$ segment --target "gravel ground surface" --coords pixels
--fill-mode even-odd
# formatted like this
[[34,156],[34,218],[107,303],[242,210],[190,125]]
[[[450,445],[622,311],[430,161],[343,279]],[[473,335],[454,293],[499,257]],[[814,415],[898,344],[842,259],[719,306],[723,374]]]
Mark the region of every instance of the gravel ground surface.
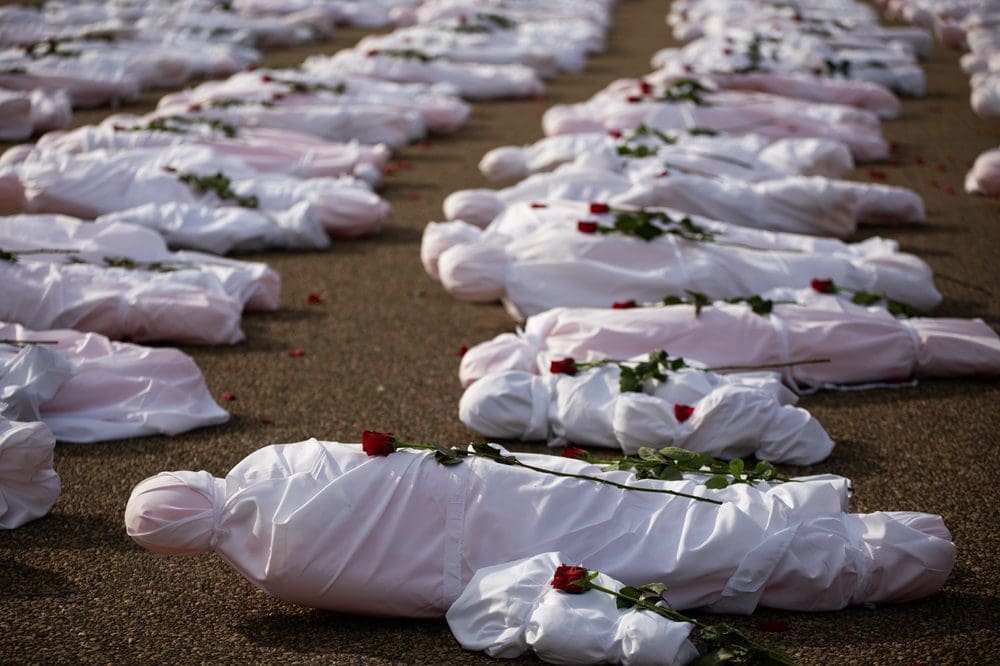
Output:
[[[457,134],[405,149],[396,158],[413,164],[389,177],[385,193],[394,208],[380,237],[339,243],[324,253],[254,255],[279,270],[284,281],[281,311],[245,316],[246,343],[230,348],[187,348],[204,372],[213,394],[235,393],[230,424],[185,435],[57,448],[56,467],[63,480],[63,494],[50,516],[0,536],[0,663],[285,663],[366,664],[493,663],[486,657],[461,651],[443,622],[370,619],[289,606],[260,593],[213,555],[169,559],[150,556],[126,538],[121,520],[131,486],[162,469],[205,469],[219,476],[259,446],[308,438],[359,441],[362,428],[389,430],[410,438],[460,444],[472,436],[456,418],[458,349],[514,328],[499,306],[476,306],[455,301],[422,271],[418,256],[421,230],[429,220],[440,219],[441,201],[452,190],[485,185],[474,165],[485,151],[500,144],[527,143],[541,137],[540,116],[549,103],[582,100],[614,78],[647,72],[649,55],[670,42],[663,21],[667,3],[654,0],[622,0],[606,53],[591,60],[587,73],[552,81],[546,99],[478,104],[467,126]],[[997,664],[1000,609],[1000,557],[996,487],[1000,384],[974,381],[926,381],[916,388],[821,394],[802,399],[839,443],[826,462],[804,471],[839,473],[854,479],[853,510],[920,510],[943,515],[958,545],[958,564],[945,590],[923,602],[813,614],[761,610],[752,618],[725,618],[763,641],[782,646],[804,664]],[[962,177],[979,151],[1000,144],[1000,126],[976,118],[969,109],[967,79],[957,66],[957,54],[940,49],[926,65],[930,93],[926,99],[905,101],[902,119],[885,123],[885,134],[899,144],[895,163],[861,167],[855,176],[867,180],[872,167],[886,174],[889,183],[915,188],[925,196],[930,222],[918,228],[874,228],[865,233],[893,236],[940,272],[990,289],[992,297],[942,278],[942,316],[982,317],[996,328],[1000,323],[1000,203],[962,194]],[[312,52],[332,52],[354,42],[362,33],[346,29],[330,44],[268,54],[267,64],[294,64]],[[755,631],[755,618],[781,619],[788,631],[766,634]],[[78,113],[78,123],[94,121],[106,112]],[[307,304],[310,292],[322,295],[322,304]],[[289,357],[291,348],[305,349],[305,357]],[[160,92],[141,100],[150,105]]]

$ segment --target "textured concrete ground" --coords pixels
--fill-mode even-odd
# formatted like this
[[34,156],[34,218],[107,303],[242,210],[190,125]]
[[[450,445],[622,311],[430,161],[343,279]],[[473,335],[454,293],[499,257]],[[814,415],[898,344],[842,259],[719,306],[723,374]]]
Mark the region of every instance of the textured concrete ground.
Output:
[[[440,219],[441,199],[455,189],[484,185],[474,166],[485,150],[501,144],[530,142],[540,136],[540,115],[547,104],[583,99],[615,77],[646,72],[649,55],[669,41],[662,20],[667,3],[651,0],[623,0],[606,54],[591,60],[587,73],[553,81],[546,99],[479,104],[465,130],[406,150],[397,156],[413,165],[389,177],[385,194],[394,206],[383,234],[375,238],[338,243],[329,252],[257,255],[280,271],[284,282],[281,311],[244,317],[248,341],[233,348],[187,348],[201,366],[214,395],[235,393],[230,424],[177,437],[58,447],[56,465],[63,481],[63,494],[50,516],[0,536],[0,663],[324,663],[328,664],[491,663],[486,657],[461,651],[442,622],[369,619],[295,607],[276,601],[253,588],[214,556],[160,559],[141,551],[125,536],[121,517],[130,488],[144,477],[169,469],[205,469],[220,475],[259,446],[311,437],[356,442],[364,428],[388,430],[414,438],[460,444],[472,437],[456,418],[458,349],[513,328],[499,306],[475,306],[454,301],[423,273],[417,256],[421,230],[429,220]],[[755,631],[755,618],[726,618],[760,639],[783,646],[805,664],[981,664],[997,662],[1000,570],[996,499],[1000,384],[975,381],[924,381],[918,388],[822,394],[802,399],[839,443],[832,457],[808,472],[836,472],[854,479],[853,510],[919,510],[943,514],[958,544],[958,563],[946,588],[934,597],[910,604],[813,614],[761,610],[756,617],[784,620],[788,631],[766,634]],[[925,196],[930,223],[915,229],[879,228],[866,231],[895,237],[939,271],[990,289],[992,296],[941,279],[941,315],[979,317],[1000,326],[1000,203],[961,194],[962,175],[980,150],[1000,144],[1000,127],[973,117],[968,105],[968,88],[955,54],[939,50],[927,64],[930,95],[904,104],[903,118],[885,124],[885,133],[899,144],[898,163],[863,167],[855,174],[863,180],[872,167],[886,174],[890,183],[916,188]],[[269,55],[269,62],[296,63],[308,52],[334,51],[353,42],[360,33],[346,30],[331,44]],[[323,304],[307,304],[308,293],[322,294]],[[289,357],[291,348],[305,349],[305,357]],[[103,114],[78,114],[82,122]]]

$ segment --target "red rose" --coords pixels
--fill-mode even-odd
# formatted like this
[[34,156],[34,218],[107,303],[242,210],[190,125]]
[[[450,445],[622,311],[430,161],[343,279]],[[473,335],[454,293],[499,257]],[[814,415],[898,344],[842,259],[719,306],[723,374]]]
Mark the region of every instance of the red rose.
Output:
[[674,413],[676,420],[680,423],[687,421],[693,414],[695,410],[692,406],[681,404],[674,404]]
[[605,203],[590,203],[589,209],[592,214],[604,214],[610,212],[610,206]]
[[290,357],[296,358],[305,357],[305,350],[298,348],[294,348],[296,349],[291,349],[288,353]]
[[565,446],[562,450],[560,456],[572,459],[585,459],[589,458],[589,453],[582,449],[570,446]]
[[236,395],[230,392],[225,392],[220,395],[221,400],[226,401],[234,401],[237,399]]
[[268,83],[273,82],[274,78],[269,75],[265,75],[260,76],[260,80],[265,83]]
[[551,582],[552,587],[558,590],[574,594],[580,594],[586,590],[585,586],[588,570],[582,567],[574,566],[570,566],[563,564],[558,567]]
[[631,299],[625,301],[617,302],[612,303],[612,309],[631,309],[637,307],[636,301]]
[[629,103],[638,103],[642,101],[642,97],[637,95],[627,96],[626,101]]
[[544,209],[548,207],[546,203],[536,202],[534,202],[530,204],[530,208],[535,209]]
[[319,304],[323,303],[322,298],[319,294],[315,293],[309,293],[307,296],[307,303],[312,304]]
[[811,288],[818,293],[829,294],[833,294],[837,292],[837,289],[832,279],[813,279],[810,283]]
[[623,135],[621,131],[616,129],[613,129],[608,131],[608,135],[613,138],[617,139],[622,137],[622,135]]
[[192,104],[187,107],[187,111],[192,113],[201,111],[203,107],[199,104]]
[[652,92],[652,86],[647,82],[643,80],[640,80],[639,83],[640,92],[644,95],[649,96]]
[[368,456],[385,456],[391,454],[396,450],[395,441],[395,436],[390,433],[384,433],[365,430],[362,435],[362,448]]
[[598,229],[598,223],[595,221],[580,220],[577,224],[577,230],[582,233],[586,233],[591,234],[596,233]]
[[550,361],[550,372],[553,374],[566,374],[572,376],[577,375],[577,368],[574,359],[570,358]]

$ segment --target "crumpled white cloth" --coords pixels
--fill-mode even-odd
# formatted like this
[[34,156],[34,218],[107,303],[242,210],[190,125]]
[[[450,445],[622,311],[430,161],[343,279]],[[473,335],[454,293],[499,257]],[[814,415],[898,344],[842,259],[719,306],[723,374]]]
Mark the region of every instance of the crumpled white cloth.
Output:
[[0,340],[42,341],[46,344],[18,346],[0,344],[0,416],[20,421],[43,420],[59,441],[85,443],[161,434],[174,435],[197,428],[227,422],[230,416],[211,397],[199,368],[190,357],[176,349],[147,347],[126,343],[113,342],[100,335],[67,330],[33,331],[18,325],[0,322]]
[[[577,375],[551,374],[544,364],[559,357],[539,355],[539,375],[521,371],[502,371],[485,375],[467,388],[459,403],[459,416],[464,424],[490,439],[549,440],[551,445],[576,444],[618,448],[627,454],[635,454],[640,447],[676,446],[726,459],[750,456],[785,464],[812,465],[827,457],[835,445],[818,421],[806,410],[794,407],[795,395],[783,387],[777,374],[769,373],[723,375],[694,369],[667,372],[667,380],[638,392],[622,392],[619,388],[619,368],[615,364],[580,371]],[[686,358],[693,368],[703,364]],[[646,360],[638,355],[633,360]]]
[[312,440],[263,448],[245,458],[223,480],[205,472],[164,472],[136,485],[124,513],[127,533],[146,549],[163,554],[193,554],[213,550],[254,585],[286,602],[352,613],[440,618],[481,568],[552,550],[633,586],[659,580],[668,586],[666,600],[675,608],[706,607],[721,612],[750,613],[758,604],[787,609],[834,610],[850,604],[913,600],[938,590],[946,579],[954,561],[954,547],[940,517],[914,513],[846,514],[846,479],[828,477],[762,487],[739,484],[714,492],[695,479],[675,482],[640,480],[625,472],[605,473],[579,460],[518,453],[524,463],[573,474],[597,475],[623,483],[680,491],[723,500],[722,506],[675,496],[624,490],[592,481],[557,476],[473,457],[445,467],[429,452],[398,451],[386,457],[368,457],[359,446]]
[[913,377],[1000,376],[1000,337],[980,319],[912,318],[900,321],[879,307],[865,308],[831,296],[816,295],[802,304],[775,304],[771,315],[759,316],[748,305],[716,302],[696,315],[694,305],[681,305],[624,309],[598,308],[557,308],[529,317],[520,333],[506,333],[472,347],[462,357],[459,375],[464,386],[488,374],[504,370],[538,371],[538,354],[586,361],[602,358],[625,358],[654,349],[665,349],[674,355],[695,357],[711,366],[778,363],[828,357],[831,362],[796,366],[780,370],[785,382],[792,387],[820,388],[824,386],[906,381]]
[[[551,588],[553,575],[560,564],[571,564],[560,553],[548,552],[520,560],[479,569],[446,614],[449,627],[458,642],[467,650],[484,651],[491,657],[515,658],[530,650],[545,662],[559,664],[622,664],[626,666],[683,666],[700,655],[687,637],[694,625],[670,620],[649,611],[618,610],[614,596],[598,591],[571,594]],[[620,590],[624,585],[601,572],[593,582],[609,590]]]
[[1000,198],[1000,149],[993,149],[980,154],[965,178],[965,191],[971,193],[977,193]]
[[0,417],[0,529],[12,529],[47,514],[60,494],[60,479],[53,467],[53,455],[55,440],[46,425],[40,422],[19,422]]

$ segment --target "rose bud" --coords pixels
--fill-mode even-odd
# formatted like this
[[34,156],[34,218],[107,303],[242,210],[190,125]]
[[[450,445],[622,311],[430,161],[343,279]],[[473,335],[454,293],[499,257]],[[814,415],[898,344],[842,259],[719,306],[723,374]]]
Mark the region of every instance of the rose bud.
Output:
[[612,309],[631,309],[637,307],[636,301],[631,299],[625,301],[617,302],[612,303]]
[[641,80],[639,82],[639,86],[641,94],[647,96],[652,93],[652,86],[647,81]]
[[674,414],[676,419],[680,424],[686,421],[694,414],[694,407],[682,404],[674,404]]
[[613,129],[608,131],[608,135],[613,138],[617,139],[621,138],[623,134],[622,134],[621,130]]
[[577,368],[574,359],[570,358],[550,361],[550,372],[553,374],[566,374],[572,376],[577,375]]
[[384,433],[365,430],[362,435],[362,448],[368,456],[385,456],[391,454],[396,450],[395,441],[395,436],[390,433]]
[[633,95],[634,96],[628,96],[625,100],[629,103],[638,103],[642,101],[642,97]]
[[577,230],[582,233],[587,233],[589,234],[596,233],[598,229],[598,223],[594,221],[580,220],[577,224]]
[[585,587],[588,570],[582,567],[575,566],[561,565],[556,570],[553,578],[551,582],[551,586],[558,590],[574,594],[579,594],[585,591]]
[[605,203],[590,203],[589,209],[592,214],[602,214],[610,212],[610,206]]
[[837,289],[832,279],[813,279],[810,283],[811,288],[818,293],[827,294],[832,294],[837,293]]
[[261,75],[260,80],[265,83],[269,83],[274,81],[273,77],[269,75],[265,74],[266,75]]

